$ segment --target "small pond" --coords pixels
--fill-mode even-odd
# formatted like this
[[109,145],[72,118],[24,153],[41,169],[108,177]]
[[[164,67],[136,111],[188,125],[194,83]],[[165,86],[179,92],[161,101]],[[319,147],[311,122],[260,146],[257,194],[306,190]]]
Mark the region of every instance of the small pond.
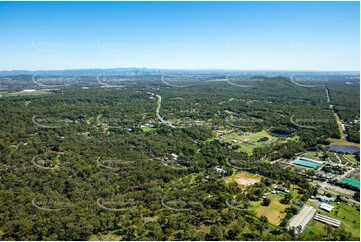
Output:
[[340,145],[331,145],[329,149],[329,151],[336,152],[341,152],[349,154],[352,154],[358,152],[360,150],[359,147],[354,146]]
[[290,136],[290,135],[285,133],[281,133],[271,132],[270,134],[273,136],[280,138],[289,138]]

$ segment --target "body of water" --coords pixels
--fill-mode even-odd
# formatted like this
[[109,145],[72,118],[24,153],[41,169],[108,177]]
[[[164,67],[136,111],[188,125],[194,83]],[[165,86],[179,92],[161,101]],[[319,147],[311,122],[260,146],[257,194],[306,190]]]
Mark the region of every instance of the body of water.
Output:
[[270,133],[271,135],[279,138],[289,138],[290,136],[290,135],[283,133],[272,133],[274,132]]
[[354,146],[340,145],[331,145],[329,149],[329,151],[336,152],[341,152],[351,154],[355,153],[359,151],[360,151],[359,147]]

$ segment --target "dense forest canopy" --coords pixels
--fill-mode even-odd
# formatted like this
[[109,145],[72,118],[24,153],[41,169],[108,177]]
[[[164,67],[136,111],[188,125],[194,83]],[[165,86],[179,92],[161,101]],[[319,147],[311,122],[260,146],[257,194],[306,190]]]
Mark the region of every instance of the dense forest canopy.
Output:
[[[265,189],[273,183],[287,182],[299,186],[304,197],[314,195],[314,188],[305,177],[268,162],[281,158],[290,159],[303,150],[324,149],[330,143],[329,138],[340,138],[337,122],[328,102],[325,87],[329,89],[334,109],[346,123],[349,141],[359,142],[359,91],[359,84],[345,85],[337,81],[314,81],[310,84],[322,84],[312,88],[298,86],[285,77],[268,77],[260,76],[249,78],[231,76],[226,79],[221,75],[201,77],[184,77],[182,82],[171,76],[161,81],[161,75],[137,75],[129,78],[115,76],[101,81],[107,85],[101,89],[95,77],[81,77],[81,81],[65,80],[72,85],[66,85],[57,77],[46,88],[57,86],[46,94],[4,96],[0,99],[0,236],[7,240],[89,240],[92,236],[113,235],[122,240],[290,240],[294,238],[293,232],[284,229],[285,223],[275,226],[246,209],[234,209],[229,204],[230,199],[240,204],[237,208],[246,208],[249,201],[261,199]],[[239,144],[219,140],[215,133],[220,130],[226,130],[237,133],[266,131],[270,134],[275,133],[285,134],[293,139],[267,144],[267,139],[261,140],[266,145],[253,149],[251,153],[243,152]],[[261,182],[246,188],[239,187],[236,183],[226,183],[222,179],[237,172],[237,167],[244,167],[250,172],[265,177]],[[22,87],[39,89],[39,84],[33,84],[31,75],[17,76]],[[334,239],[355,239],[341,229],[334,235]],[[9,85],[10,91],[18,91],[17,87]],[[225,172],[220,174],[216,168],[222,168]],[[290,210],[287,219],[296,212]],[[230,167],[227,158],[233,161]],[[81,88],[85,84],[89,89]]]

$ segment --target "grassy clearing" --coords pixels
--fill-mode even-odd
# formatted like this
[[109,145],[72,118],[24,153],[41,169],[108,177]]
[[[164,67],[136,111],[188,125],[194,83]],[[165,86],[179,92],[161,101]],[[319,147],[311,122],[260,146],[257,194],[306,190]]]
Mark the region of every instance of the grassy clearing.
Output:
[[122,236],[112,234],[102,235],[97,235],[93,234],[95,235],[91,235],[88,240],[91,241],[117,241],[122,240]]
[[303,233],[305,240],[309,240],[307,238],[312,234],[316,234],[323,238],[323,237],[325,238],[326,237],[326,233],[324,227],[325,226],[324,224],[313,219],[312,219],[306,228]]
[[338,205],[337,203],[332,203],[333,206],[335,206],[335,209],[331,212],[328,214],[342,221],[342,223],[340,227],[345,229],[345,230],[350,232],[355,236],[360,236],[360,211],[355,207],[350,206],[342,203]]
[[358,143],[354,143],[350,142],[345,139],[338,139],[331,138],[327,139],[331,142],[331,145],[340,145],[355,146],[360,147],[360,144]]
[[309,151],[307,152],[301,156],[305,156],[307,158],[319,160],[321,160],[320,156],[323,154],[321,152]]
[[92,117],[87,118],[85,119],[85,123],[89,125],[93,122],[94,118]]
[[154,131],[158,128],[143,127],[145,128],[141,128],[143,132],[149,132]]
[[299,189],[300,189],[299,187],[295,185],[291,185],[291,187],[290,192],[293,198],[293,202],[297,203],[297,201],[298,203],[303,195],[301,194],[299,194]]
[[360,181],[360,169],[356,169],[347,177],[349,178]]
[[344,154],[343,156],[355,163],[359,163],[359,161],[357,161],[355,157],[353,156],[355,155],[348,154]]
[[[337,219],[341,221],[340,228],[344,229],[349,232],[351,232],[353,236],[360,237],[360,211],[355,207],[350,206],[342,203],[338,204],[335,202],[330,203],[335,207],[333,211],[329,213],[320,209],[316,210],[323,215]],[[311,231],[316,234],[323,236],[325,235],[324,228],[324,224],[320,222],[314,221],[309,224],[309,225],[305,231],[305,235]]]
[[144,217],[144,222],[154,222],[158,221],[159,217],[157,216],[153,216],[155,217]]
[[244,186],[248,186],[259,182],[261,181],[261,176],[256,174],[254,174],[247,172],[241,171],[243,172],[238,172],[229,177],[225,178],[224,180],[226,183],[235,182],[240,185]]
[[[251,154],[256,147],[260,147],[266,145],[277,142],[282,143],[286,142],[290,140],[298,140],[299,137],[297,136],[290,138],[284,139],[273,136],[269,134],[268,134],[267,130],[262,130],[262,131],[254,133],[248,133],[248,132],[243,135],[237,132],[226,134],[221,136],[220,138],[222,141],[232,143],[233,140],[236,140],[238,145],[240,146],[239,151],[242,151]],[[263,138],[266,137],[269,139],[265,142],[258,142],[259,139]]]
[[287,207],[289,207],[289,205],[285,205],[280,203],[279,201],[283,198],[283,195],[279,194],[271,194],[266,197],[271,200],[271,204],[268,206],[262,206],[261,203],[263,201],[253,202],[252,203],[252,209],[254,209],[258,217],[262,216],[266,216],[271,224],[278,226],[283,218],[285,217],[286,213],[284,212]]
[[339,131],[341,138],[341,140],[346,140],[346,136],[343,131],[342,123],[337,113],[334,111],[333,106],[333,105],[331,106],[330,104],[330,106],[332,109],[336,118],[336,119],[338,126]]
[[210,233],[210,226],[207,226],[202,224],[199,228],[199,232],[200,231],[204,233]]
[[7,97],[24,96],[36,96],[40,95],[51,94],[50,92],[42,91],[35,91],[33,92],[22,92],[12,93],[8,93],[0,95],[0,97]]

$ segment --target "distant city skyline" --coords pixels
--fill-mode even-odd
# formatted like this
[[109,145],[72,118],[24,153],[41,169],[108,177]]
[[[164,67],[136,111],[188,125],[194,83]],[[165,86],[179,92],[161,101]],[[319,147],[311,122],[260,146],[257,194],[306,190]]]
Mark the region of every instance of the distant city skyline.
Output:
[[0,71],[9,70],[44,70],[128,68],[130,67],[156,69],[204,69],[258,71],[360,71],[360,2],[354,2],[0,2],[0,29],[2,37],[0,39]]

